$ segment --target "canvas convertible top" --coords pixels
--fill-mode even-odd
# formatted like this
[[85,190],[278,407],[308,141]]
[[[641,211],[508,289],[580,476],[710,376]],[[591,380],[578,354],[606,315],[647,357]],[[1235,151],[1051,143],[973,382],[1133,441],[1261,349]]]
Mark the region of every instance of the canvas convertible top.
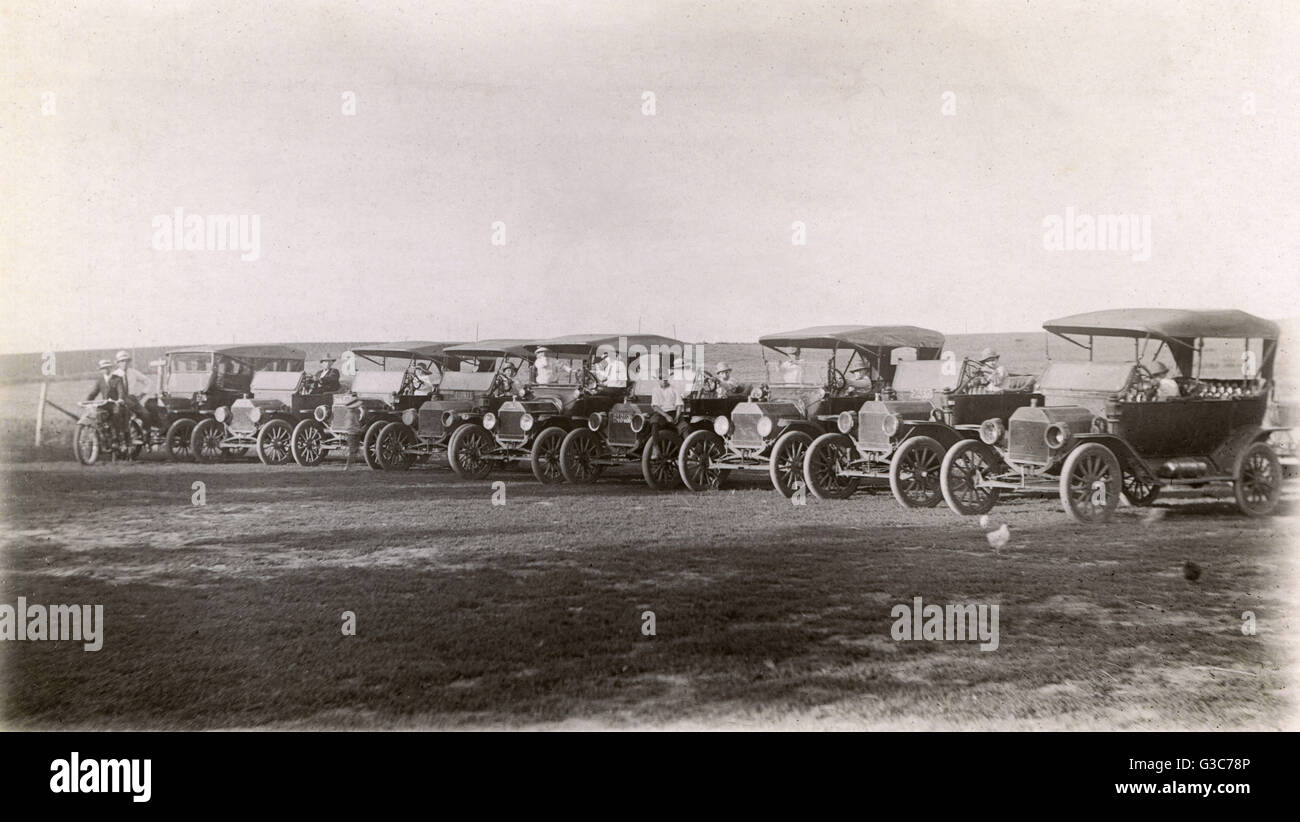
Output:
[[530,352],[526,345],[529,341],[522,339],[492,339],[454,345],[450,346],[443,350],[443,354],[461,357],[513,356],[526,357],[530,356]]
[[1114,309],[1078,314],[1047,322],[1042,326],[1048,331],[1059,335],[1074,334],[1088,336],[1148,337],[1168,342],[1186,343],[1197,338],[1213,338],[1278,340],[1280,327],[1275,323],[1238,310]]
[[198,353],[211,353],[243,359],[278,359],[301,360],[305,359],[306,354],[304,350],[284,345],[252,345],[230,346],[193,346],[171,350],[167,352],[168,356],[175,354]]
[[628,348],[638,345],[648,349],[653,346],[682,348],[686,344],[682,341],[658,335],[657,334],[577,334],[530,342],[525,347],[531,352],[543,346],[558,354],[589,356],[594,354],[602,347],[618,349],[622,340],[626,342]]
[[782,348],[832,348],[848,347],[858,349],[889,349],[900,348],[933,349],[937,355],[944,343],[944,336],[939,332],[914,326],[870,326],[836,325],[832,326],[820,326],[766,335],[759,338],[760,344],[781,352]]
[[432,358],[439,354],[449,347],[459,344],[455,342],[403,341],[383,344],[361,346],[351,349],[354,354],[367,356],[414,358]]

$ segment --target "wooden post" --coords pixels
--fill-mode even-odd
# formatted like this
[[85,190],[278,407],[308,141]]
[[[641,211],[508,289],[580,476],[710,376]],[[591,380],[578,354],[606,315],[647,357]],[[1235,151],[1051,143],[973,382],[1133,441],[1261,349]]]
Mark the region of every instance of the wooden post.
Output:
[[45,407],[47,398],[48,386],[48,382],[42,382],[40,389],[40,397],[36,414],[35,431],[35,446],[39,448],[42,444],[42,431]]

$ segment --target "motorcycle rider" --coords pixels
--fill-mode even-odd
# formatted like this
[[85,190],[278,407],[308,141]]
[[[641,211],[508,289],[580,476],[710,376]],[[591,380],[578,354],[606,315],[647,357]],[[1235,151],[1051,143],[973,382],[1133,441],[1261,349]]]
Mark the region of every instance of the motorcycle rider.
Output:
[[99,399],[112,401],[109,411],[109,418],[113,432],[119,444],[117,450],[121,450],[127,441],[129,433],[129,414],[126,404],[126,397],[129,396],[124,378],[118,372],[113,370],[113,363],[107,359],[99,361],[100,376],[86,398],[87,403]]

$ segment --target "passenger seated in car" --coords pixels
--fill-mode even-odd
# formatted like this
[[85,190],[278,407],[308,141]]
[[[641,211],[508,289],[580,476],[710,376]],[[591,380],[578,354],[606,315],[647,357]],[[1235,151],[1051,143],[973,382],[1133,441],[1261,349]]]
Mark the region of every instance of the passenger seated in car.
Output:
[[795,348],[790,357],[781,363],[779,367],[782,382],[786,384],[800,384],[802,375],[801,348]]
[[974,366],[967,386],[968,394],[1000,393],[1005,390],[1005,384],[1007,377],[1006,370],[1000,365],[1000,354],[995,350],[986,346],[978,355],[978,359],[968,360]]
[[845,379],[846,386],[850,394],[869,394],[874,393],[875,383],[870,366],[865,363],[860,363],[859,365],[851,369]]
[[1156,362],[1149,370],[1151,378],[1146,388],[1146,397],[1147,401],[1165,400],[1182,396],[1178,384],[1174,379],[1169,377],[1169,366],[1161,362]]
[[422,364],[417,364],[414,368],[414,378],[415,376],[414,389],[414,393],[433,393],[437,387],[437,378],[429,366]]
[[563,361],[551,358],[549,349],[545,347],[538,347],[535,352],[534,368],[536,373],[536,382],[540,385],[549,385],[557,383],[561,374],[570,375],[573,370],[571,366]]

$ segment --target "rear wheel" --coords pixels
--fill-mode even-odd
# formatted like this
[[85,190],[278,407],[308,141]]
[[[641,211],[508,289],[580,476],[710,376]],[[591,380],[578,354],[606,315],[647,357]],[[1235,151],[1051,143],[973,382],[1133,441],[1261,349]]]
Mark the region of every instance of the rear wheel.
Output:
[[981,482],[994,474],[1000,461],[992,448],[980,441],[967,439],[956,444],[945,454],[940,470],[940,484],[942,495],[951,510],[962,515],[974,515],[985,514],[995,506],[1000,497],[1000,488],[982,487]]
[[1066,459],[1060,477],[1059,493],[1065,510],[1077,521],[1087,523],[1104,522],[1110,519],[1117,505],[1122,489],[1122,474],[1118,459],[1110,449],[1098,443],[1084,443],[1070,453]]
[[80,464],[89,466],[97,462],[101,452],[101,440],[99,432],[94,425],[85,424],[76,426],[73,443],[75,457]]
[[225,436],[225,427],[214,418],[208,417],[199,421],[191,433],[190,448],[195,459],[200,462],[214,462],[222,458],[224,454],[221,444]]
[[700,430],[690,433],[682,444],[678,454],[678,470],[684,484],[690,491],[701,491],[720,488],[729,474],[729,470],[714,468],[712,464],[726,453],[723,439],[713,431]]
[[142,423],[138,420],[133,418],[130,423],[129,434],[130,438],[127,451],[127,458],[130,460],[137,460],[143,451],[148,441],[148,436]]
[[897,501],[903,506],[909,508],[933,508],[942,498],[940,478],[945,449],[937,440],[926,436],[916,436],[907,439],[898,448],[890,464],[890,487]]
[[660,491],[672,490],[681,485],[681,476],[678,466],[678,456],[683,441],[675,430],[658,430],[643,446],[641,464],[643,477],[648,486],[653,490]]
[[493,438],[482,426],[472,423],[466,423],[455,429],[449,442],[447,452],[449,464],[458,477],[465,479],[479,480],[487,478],[491,473],[494,466],[493,462],[484,456],[492,448]]
[[598,462],[603,456],[603,449],[597,434],[587,428],[578,428],[564,436],[559,452],[560,465],[563,478],[568,482],[576,484],[589,484],[595,482],[605,467]]
[[1283,475],[1280,461],[1273,449],[1265,442],[1255,442],[1246,448],[1238,457],[1234,471],[1233,487],[1238,506],[1242,512],[1250,516],[1263,516],[1272,512],[1279,502]]
[[164,450],[168,457],[177,460],[193,460],[193,454],[191,447],[191,435],[197,423],[194,419],[182,418],[173,422],[167,430],[164,442]]
[[384,426],[377,436],[375,447],[377,464],[384,470],[406,470],[416,461],[416,457],[408,451],[418,443],[418,437],[411,427],[401,422],[393,422]]
[[292,460],[291,443],[293,428],[285,419],[274,419],[264,425],[259,432],[257,438],[256,452],[259,459],[264,465],[282,465]]
[[313,419],[306,419],[299,422],[294,428],[291,436],[290,447],[291,455],[295,463],[304,467],[311,467],[320,464],[323,460],[326,452],[323,447],[324,431],[320,423]]
[[804,479],[812,493],[819,499],[845,499],[851,496],[859,486],[860,478],[842,476],[841,471],[852,461],[855,451],[851,437],[841,433],[828,433],[820,436],[811,443],[805,456],[803,470]]
[[769,462],[769,474],[773,487],[786,498],[792,497],[798,488],[803,487],[804,480],[803,469],[806,454],[813,441],[810,435],[801,431],[790,431],[780,436],[773,445]]
[[388,423],[382,420],[372,423],[366,430],[362,445],[362,453],[367,466],[374,470],[380,470],[383,468],[378,461],[376,446],[379,435],[382,430]]
[[1160,492],[1160,485],[1147,479],[1135,472],[1126,468],[1123,472],[1122,495],[1132,506],[1143,507],[1153,504]]
[[542,431],[535,440],[530,455],[530,465],[536,479],[545,484],[554,484],[562,482],[564,478],[561,462],[560,452],[566,432],[563,428],[549,427]]

